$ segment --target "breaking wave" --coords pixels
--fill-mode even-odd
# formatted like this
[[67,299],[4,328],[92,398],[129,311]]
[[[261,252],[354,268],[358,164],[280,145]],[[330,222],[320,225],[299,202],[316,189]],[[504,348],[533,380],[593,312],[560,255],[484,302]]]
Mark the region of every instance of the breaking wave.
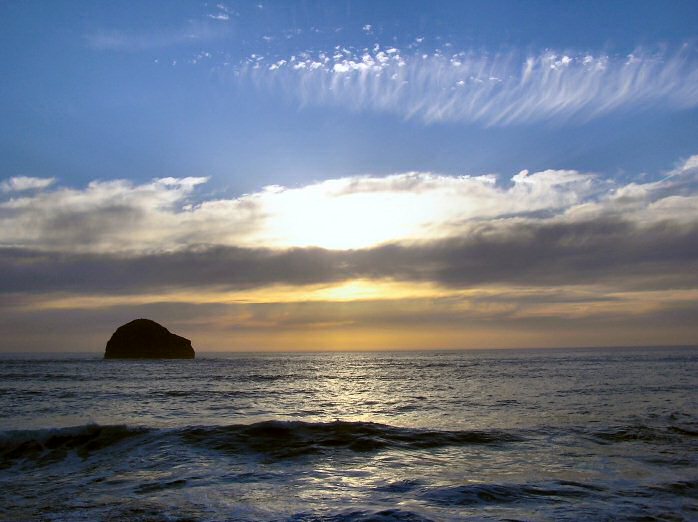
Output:
[[79,456],[85,458],[89,455],[109,447],[131,437],[141,435],[148,432],[148,428],[132,427],[121,425],[102,426],[94,424],[67,428],[32,430],[11,431],[0,433],[0,468],[6,467],[16,460],[26,459],[41,463],[51,463],[65,458],[70,452],[74,452]]
[[4,467],[18,460],[28,460],[41,463],[49,463],[65,458],[71,451],[83,458],[129,439],[141,437],[144,444],[169,439],[186,444],[238,455],[259,454],[278,459],[341,450],[356,452],[368,452],[393,449],[404,450],[432,449],[438,447],[509,443],[521,440],[517,435],[500,431],[440,431],[398,427],[368,422],[352,422],[338,421],[327,423],[292,421],[265,421],[247,425],[198,426],[170,429],[160,429],[119,425],[100,426],[95,424],[57,429],[11,431],[0,434],[0,457]]

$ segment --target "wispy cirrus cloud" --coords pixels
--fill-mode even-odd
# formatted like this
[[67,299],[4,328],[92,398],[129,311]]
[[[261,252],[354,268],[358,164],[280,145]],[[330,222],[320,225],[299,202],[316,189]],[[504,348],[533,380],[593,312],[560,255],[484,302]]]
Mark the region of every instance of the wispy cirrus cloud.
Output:
[[540,121],[585,121],[618,111],[640,110],[655,107],[673,110],[698,106],[698,64],[693,47],[687,44],[677,51],[650,52],[640,49],[627,56],[556,51],[547,51],[539,54],[456,52],[452,49],[421,52],[413,48],[406,51],[376,44],[373,48],[358,49],[339,46],[325,52],[303,52],[289,56],[272,58],[256,53],[241,66],[240,77],[262,87],[289,95],[303,105],[339,106],[354,110],[380,111],[430,123],[447,121],[480,123],[491,127]]
[[219,22],[229,20],[228,14],[220,10],[206,19],[191,20],[182,26],[169,28],[159,28],[144,32],[136,32],[117,29],[98,29],[85,35],[86,42],[92,49],[107,51],[118,51],[135,52],[181,45],[194,44],[199,44],[225,37],[229,32],[229,26]]

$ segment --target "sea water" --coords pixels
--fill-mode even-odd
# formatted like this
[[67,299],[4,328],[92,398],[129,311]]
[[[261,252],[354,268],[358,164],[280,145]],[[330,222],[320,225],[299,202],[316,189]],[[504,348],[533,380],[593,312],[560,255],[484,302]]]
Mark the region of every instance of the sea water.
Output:
[[698,348],[531,350],[426,352],[255,354],[198,354],[196,361],[105,361],[96,355],[34,356],[4,355],[0,364],[0,519],[74,521],[118,520],[167,521],[288,520],[293,521],[426,520],[698,520]]

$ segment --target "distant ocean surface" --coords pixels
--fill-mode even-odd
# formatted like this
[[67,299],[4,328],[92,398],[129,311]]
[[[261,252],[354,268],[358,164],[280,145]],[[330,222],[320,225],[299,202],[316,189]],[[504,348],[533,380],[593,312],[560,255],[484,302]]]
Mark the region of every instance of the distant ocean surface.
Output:
[[608,349],[380,353],[198,354],[194,361],[103,361],[100,356],[0,356],[0,520],[23,521],[248,521],[648,520],[698,520],[698,348]]

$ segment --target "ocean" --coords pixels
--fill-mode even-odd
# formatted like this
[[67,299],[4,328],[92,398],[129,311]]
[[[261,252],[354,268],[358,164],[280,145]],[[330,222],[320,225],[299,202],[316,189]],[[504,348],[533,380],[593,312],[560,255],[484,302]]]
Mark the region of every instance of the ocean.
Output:
[[196,360],[158,361],[104,361],[100,355],[5,355],[0,358],[0,519],[14,521],[299,521],[614,520],[698,520],[698,349],[686,348],[607,349],[344,353],[197,354]]

